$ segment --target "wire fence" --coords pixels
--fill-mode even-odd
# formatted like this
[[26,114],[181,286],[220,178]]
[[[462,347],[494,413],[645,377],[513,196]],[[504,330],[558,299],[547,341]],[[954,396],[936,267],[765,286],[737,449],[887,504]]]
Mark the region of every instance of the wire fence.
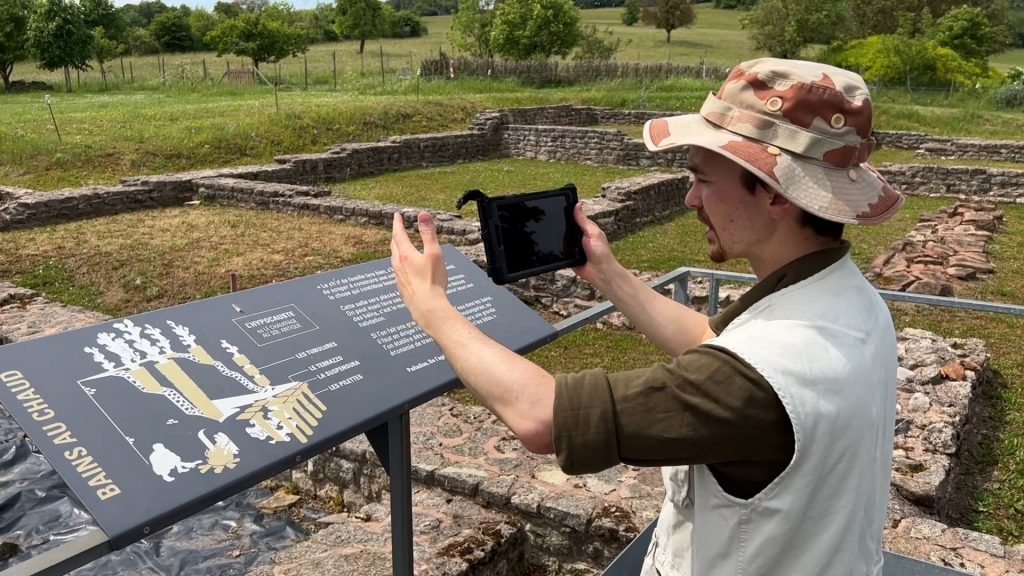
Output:
[[[208,53],[164,54],[136,57],[121,57],[100,64],[94,61],[88,70],[70,72],[72,90],[126,90],[178,85],[267,84],[290,88],[343,89],[354,81],[363,84],[376,78],[385,85],[421,78],[425,80],[456,80],[463,78],[515,79],[529,84],[574,83],[629,79],[644,81],[681,77],[712,80],[720,80],[727,75],[729,68],[700,58],[694,63],[663,62],[579,61],[516,61],[449,56],[442,47],[430,52],[402,51],[381,45],[367,47],[361,55],[347,50],[312,50],[307,54],[257,66],[249,59]],[[17,77],[33,80],[18,83],[13,90],[63,90],[65,82],[63,70],[47,71],[36,69],[33,62],[21,62],[16,65]]]
[[697,64],[621,62],[609,61],[574,61],[562,62],[549,60],[537,61],[513,61],[493,59],[482,59],[462,57],[448,58],[441,57],[422,60],[421,73],[424,78],[447,78],[452,79],[462,76],[489,78],[512,78],[529,81],[581,83],[624,79],[647,80],[661,80],[680,77],[721,80],[726,77],[730,69],[724,66],[710,65],[703,60]]

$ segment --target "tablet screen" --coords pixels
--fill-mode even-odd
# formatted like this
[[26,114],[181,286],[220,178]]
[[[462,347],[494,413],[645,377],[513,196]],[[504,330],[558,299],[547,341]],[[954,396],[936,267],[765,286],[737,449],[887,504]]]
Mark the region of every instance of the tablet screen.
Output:
[[497,203],[496,208],[507,268],[510,274],[580,259],[578,233],[572,217],[573,204],[568,194],[557,194],[523,201]]

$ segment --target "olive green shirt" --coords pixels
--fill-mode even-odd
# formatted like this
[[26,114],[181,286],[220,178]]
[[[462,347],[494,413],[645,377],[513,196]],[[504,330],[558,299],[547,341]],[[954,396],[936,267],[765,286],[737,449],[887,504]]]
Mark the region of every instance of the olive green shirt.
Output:
[[[747,499],[766,488],[790,463],[795,447],[791,422],[773,387],[755,369],[725,348],[703,343],[664,364],[642,369],[610,374],[598,369],[556,376],[552,439],[560,467],[568,474],[593,473],[621,463],[643,466],[707,465],[723,489],[732,496]],[[851,246],[844,240],[841,245],[806,255],[771,273],[708,323],[717,335],[750,306],[772,293],[802,281],[824,270],[847,255]]]

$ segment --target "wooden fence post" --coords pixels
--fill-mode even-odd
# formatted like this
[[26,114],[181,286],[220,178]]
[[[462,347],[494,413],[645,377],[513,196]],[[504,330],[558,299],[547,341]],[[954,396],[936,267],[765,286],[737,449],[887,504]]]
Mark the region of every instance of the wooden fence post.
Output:
[[334,90],[337,91],[337,70],[336,55],[336,51],[332,51],[332,66],[333,70]]

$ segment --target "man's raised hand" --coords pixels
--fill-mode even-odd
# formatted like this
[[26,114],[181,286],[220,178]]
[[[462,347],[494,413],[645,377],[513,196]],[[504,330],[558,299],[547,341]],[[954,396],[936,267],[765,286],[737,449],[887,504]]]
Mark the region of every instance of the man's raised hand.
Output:
[[429,334],[433,328],[431,320],[444,312],[450,305],[446,295],[447,275],[443,254],[440,247],[432,217],[429,213],[420,212],[417,219],[419,233],[423,242],[423,250],[422,254],[412,243],[406,231],[401,214],[395,212],[393,220],[393,234],[391,244],[391,260],[398,290],[414,320]]
[[603,289],[607,282],[608,276],[618,264],[612,252],[605,233],[591,220],[584,214],[582,204],[577,203],[574,208],[574,218],[582,232],[582,245],[587,258],[587,263],[582,266],[574,268],[575,273],[599,289]]

